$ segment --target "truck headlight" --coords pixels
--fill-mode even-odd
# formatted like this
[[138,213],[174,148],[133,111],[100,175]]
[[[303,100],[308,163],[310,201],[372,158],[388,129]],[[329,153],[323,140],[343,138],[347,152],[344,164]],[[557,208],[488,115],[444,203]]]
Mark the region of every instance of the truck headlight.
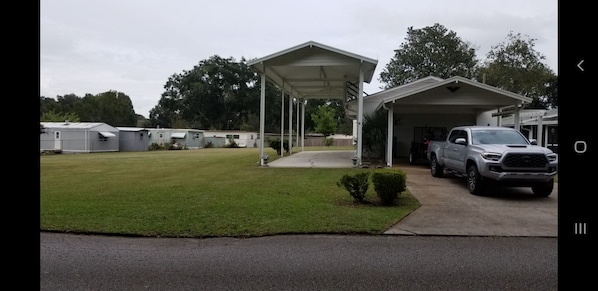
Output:
[[557,155],[553,153],[551,154],[547,154],[546,156],[549,162],[553,162],[557,161]]
[[502,156],[502,154],[496,153],[482,153],[481,155],[484,159],[492,161],[499,161]]

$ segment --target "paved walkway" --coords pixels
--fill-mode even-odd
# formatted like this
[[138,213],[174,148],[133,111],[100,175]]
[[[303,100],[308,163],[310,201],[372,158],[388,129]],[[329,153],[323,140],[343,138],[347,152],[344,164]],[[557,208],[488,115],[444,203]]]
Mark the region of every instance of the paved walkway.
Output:
[[349,150],[347,151],[304,151],[292,154],[268,163],[268,166],[273,167],[300,168],[349,168],[354,167],[352,158],[356,155],[354,150]]

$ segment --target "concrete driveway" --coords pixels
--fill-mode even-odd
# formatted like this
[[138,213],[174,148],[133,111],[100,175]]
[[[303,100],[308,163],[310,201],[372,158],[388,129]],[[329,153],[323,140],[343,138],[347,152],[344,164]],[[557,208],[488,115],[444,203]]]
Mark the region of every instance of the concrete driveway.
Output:
[[[509,236],[558,237],[558,183],[551,195],[547,197],[534,197],[530,188],[494,188],[486,196],[476,196],[469,193],[466,187],[464,178],[451,177],[435,178],[431,176],[429,168],[426,163],[411,165],[405,160],[393,161],[393,168],[404,170],[407,175],[407,187],[414,196],[421,202],[422,206],[385,232],[390,235],[440,235],[463,236]],[[355,151],[303,151],[269,163],[270,167],[353,167],[351,159],[354,155]]]
[[466,186],[464,178],[451,177],[433,178],[427,164],[413,165],[404,162],[394,166],[407,173],[407,187],[410,191],[423,205],[384,233],[389,234],[476,236],[513,236],[558,237],[558,182],[550,197],[534,197],[531,188],[492,188],[486,196],[476,196],[469,193]]

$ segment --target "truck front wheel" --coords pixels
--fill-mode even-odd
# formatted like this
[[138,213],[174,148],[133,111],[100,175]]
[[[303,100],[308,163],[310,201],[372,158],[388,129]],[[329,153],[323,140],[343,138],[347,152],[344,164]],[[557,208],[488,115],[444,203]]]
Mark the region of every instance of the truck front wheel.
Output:
[[442,177],[444,169],[443,166],[439,165],[439,164],[435,155],[433,155],[432,154],[430,163],[431,175],[434,177]]
[[552,178],[550,181],[540,184],[532,186],[532,190],[535,196],[543,197],[547,197],[548,196],[552,193],[554,186],[554,181]]
[[481,195],[484,190],[484,184],[477,168],[475,165],[472,165],[468,167],[467,172],[467,184],[469,192],[474,195]]

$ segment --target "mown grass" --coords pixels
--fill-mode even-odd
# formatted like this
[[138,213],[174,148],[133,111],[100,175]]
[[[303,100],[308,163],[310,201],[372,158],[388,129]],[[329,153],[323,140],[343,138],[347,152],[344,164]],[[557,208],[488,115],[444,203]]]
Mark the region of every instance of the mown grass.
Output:
[[[379,234],[419,207],[419,202],[407,191],[401,193],[397,206],[387,207],[377,205],[376,195],[371,185],[367,197],[371,204],[356,204],[346,190],[337,186],[337,182],[344,174],[360,171],[375,171],[375,169],[361,169],[271,168],[258,166],[259,149],[243,148],[231,149],[216,148],[193,150],[45,155],[40,157],[40,230],[64,232],[173,237],[240,237],[298,233]],[[278,158],[272,149],[264,149],[272,161]]]

